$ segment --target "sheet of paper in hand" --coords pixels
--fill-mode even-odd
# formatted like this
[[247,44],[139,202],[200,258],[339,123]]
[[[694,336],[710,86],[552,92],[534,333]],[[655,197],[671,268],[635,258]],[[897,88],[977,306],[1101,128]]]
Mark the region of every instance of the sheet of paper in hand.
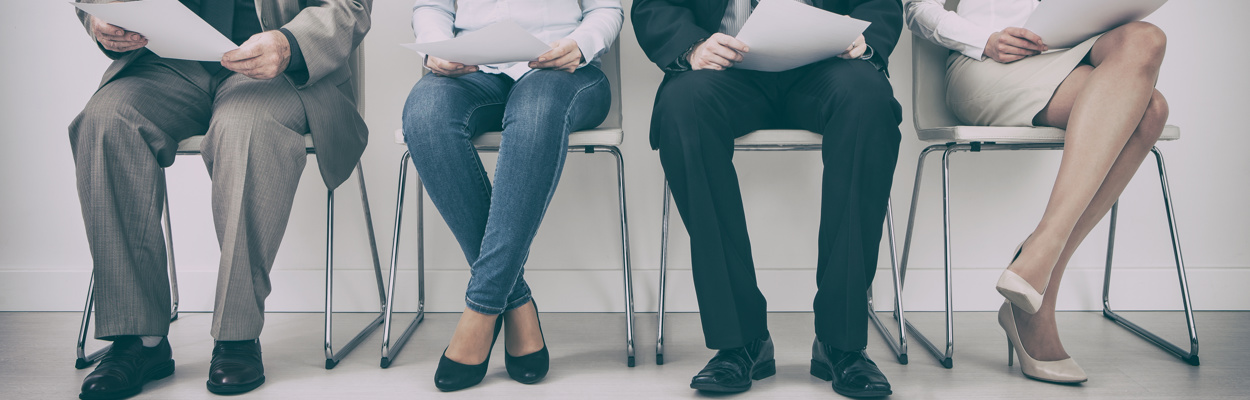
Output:
[[528,32],[514,21],[505,20],[475,31],[462,34],[452,39],[437,42],[402,44],[403,47],[449,61],[470,65],[481,65],[533,61],[552,48]]
[[1092,37],[1130,22],[1138,21],[1151,14],[1163,5],[1168,0],[1047,0],[1040,3],[1030,16],[1024,27],[1038,35],[1049,48],[1054,49],[1070,48]]
[[869,26],[869,22],[833,13],[792,0],[761,0],[736,37],[749,46],[749,52],[744,55],[743,61],[736,64],[735,68],[773,72],[784,71],[836,56],[844,52]]
[[177,0],[143,0],[130,2],[97,4],[75,3],[71,4],[100,20],[143,35],[148,41],[147,48],[163,58],[199,61],[220,61],[225,53],[238,48],[238,46]]

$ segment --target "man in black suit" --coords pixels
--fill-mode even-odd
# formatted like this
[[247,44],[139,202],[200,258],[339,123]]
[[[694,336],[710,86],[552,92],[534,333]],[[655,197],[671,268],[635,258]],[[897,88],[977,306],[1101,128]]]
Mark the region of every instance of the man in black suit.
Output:
[[822,152],[824,165],[817,273],[818,291],[814,301],[816,337],[813,347],[811,374],[833,382],[834,391],[853,398],[890,395],[890,383],[864,352],[867,339],[866,292],[873,278],[900,140],[901,109],[887,80],[886,63],[901,33],[902,13],[900,0],[795,0],[838,14],[872,22],[863,36],[841,55],[787,71],[760,72],[732,68],[751,50],[734,37],[759,0],[637,0],[632,7],[632,20],[641,48],[666,74],[657,94],[651,128],[651,145],[657,149],[679,211],[691,237],[692,266],[706,345],[719,351],[692,380],[691,388],[719,392],[740,392],[749,389],[752,381],[774,375],[773,349],[766,323],[766,300],[757,287],[740,190],[732,160],[734,139],[759,129],[804,129],[824,135]]

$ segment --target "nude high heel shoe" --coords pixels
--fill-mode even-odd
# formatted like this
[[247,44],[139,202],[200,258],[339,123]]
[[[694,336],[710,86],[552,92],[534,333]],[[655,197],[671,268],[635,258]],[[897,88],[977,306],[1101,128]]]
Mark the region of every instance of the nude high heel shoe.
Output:
[[1019,336],[1012,308],[1012,303],[1005,301],[998,313],[998,318],[1000,325],[1006,333],[1009,342],[1008,353],[1008,366],[1012,365],[1014,352],[1019,357],[1021,370],[1025,376],[1036,380],[1057,383],[1078,383],[1087,381],[1087,376],[1081,367],[1070,357],[1062,360],[1052,361],[1039,361],[1031,357],[1023,346]]
[[[997,291],[1011,303],[1015,305],[1027,313],[1032,314],[1036,313],[1040,307],[1043,300],[1043,293],[1039,293],[1024,279],[1017,274],[1006,268],[997,282],[996,287]],[[1017,247],[1009,267],[1021,255],[1024,242],[1021,242]]]

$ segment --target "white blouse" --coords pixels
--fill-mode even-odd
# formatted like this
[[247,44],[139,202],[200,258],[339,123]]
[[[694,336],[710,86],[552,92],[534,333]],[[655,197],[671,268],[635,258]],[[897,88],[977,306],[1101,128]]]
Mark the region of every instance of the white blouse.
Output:
[[[567,38],[575,40],[585,60],[579,67],[587,66],[608,50],[618,35],[623,22],[623,11],[619,0],[416,0],[413,9],[412,24],[417,43],[435,42],[450,39],[462,33],[475,31],[504,20],[513,20],[545,43]],[[481,66],[479,70],[489,73],[504,73],[517,80],[530,70],[527,62]]]
[[904,16],[909,29],[915,34],[945,47],[959,52],[971,58],[979,60],[984,57],[984,47],[992,34],[1008,27],[1022,27],[1030,15],[1040,2],[1039,0],[961,0],[955,12],[945,10],[946,0],[906,0]]

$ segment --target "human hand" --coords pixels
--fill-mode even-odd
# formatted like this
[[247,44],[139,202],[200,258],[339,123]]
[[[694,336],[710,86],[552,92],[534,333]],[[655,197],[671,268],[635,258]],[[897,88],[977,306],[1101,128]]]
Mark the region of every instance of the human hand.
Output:
[[749,48],[746,44],[731,36],[720,33],[716,33],[699,45],[689,55],[687,60],[693,70],[724,70],[743,60],[743,55],[749,52]]
[[465,65],[461,63],[452,62],[433,56],[426,56],[425,67],[429,69],[435,75],[453,78],[476,72],[480,69],[475,65]]
[[838,57],[844,59],[856,59],[862,56],[868,48],[866,42],[865,37],[861,34],[845,51],[837,56]]
[[225,53],[222,58],[221,65],[225,68],[244,75],[254,79],[266,80],[275,78],[285,71],[290,61],[291,54],[290,45],[283,33],[277,30],[272,30],[253,35],[237,49]]
[[581,52],[576,42],[572,39],[565,38],[551,43],[552,49],[539,56],[538,60],[529,62],[529,68],[540,69],[550,69],[564,71],[571,73],[575,72],[578,67],[584,60],[584,56]]
[[1014,27],[1010,27],[991,35],[985,47],[984,54],[994,60],[1001,63],[1010,63],[1048,50],[1048,46],[1045,45],[1040,37],[1027,29]]
[[110,51],[122,53],[140,49],[147,45],[147,39],[137,32],[129,31],[117,26],[113,25],[92,16],[90,17],[91,28],[95,38],[101,45],[104,48]]

